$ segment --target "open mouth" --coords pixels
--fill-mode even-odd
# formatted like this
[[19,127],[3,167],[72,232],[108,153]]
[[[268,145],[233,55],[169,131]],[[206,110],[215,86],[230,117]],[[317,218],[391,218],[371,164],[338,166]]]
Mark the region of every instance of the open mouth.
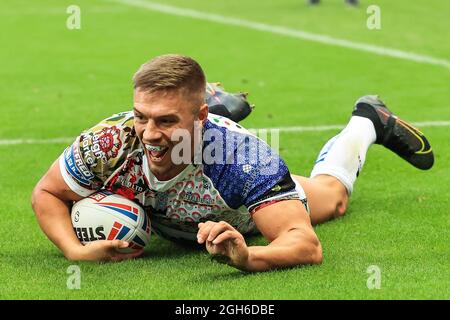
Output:
[[158,162],[162,160],[166,154],[169,148],[167,147],[159,146],[155,146],[147,144],[145,144],[145,148],[149,151],[150,159],[153,161]]

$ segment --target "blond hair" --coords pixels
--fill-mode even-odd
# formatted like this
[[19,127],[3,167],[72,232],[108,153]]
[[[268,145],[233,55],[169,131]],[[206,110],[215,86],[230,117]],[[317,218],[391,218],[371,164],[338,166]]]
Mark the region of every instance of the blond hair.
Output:
[[133,79],[134,89],[138,89],[147,92],[151,94],[157,92],[178,92],[199,101],[193,101],[199,105],[205,102],[205,96],[206,78],[200,65],[193,59],[189,57],[177,54],[169,54],[156,57],[142,65],[134,75]]

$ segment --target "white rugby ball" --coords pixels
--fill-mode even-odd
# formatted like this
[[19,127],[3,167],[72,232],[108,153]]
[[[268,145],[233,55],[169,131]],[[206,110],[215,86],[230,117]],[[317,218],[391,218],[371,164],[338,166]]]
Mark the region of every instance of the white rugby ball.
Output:
[[78,239],[84,244],[98,240],[113,240],[117,239],[129,242],[129,247],[124,249],[120,249],[121,252],[132,252],[136,250],[140,250],[148,244],[150,240],[150,220],[142,207],[134,202],[120,195],[107,191],[102,191],[93,194],[75,203],[72,208],[71,213],[71,218],[73,227]]

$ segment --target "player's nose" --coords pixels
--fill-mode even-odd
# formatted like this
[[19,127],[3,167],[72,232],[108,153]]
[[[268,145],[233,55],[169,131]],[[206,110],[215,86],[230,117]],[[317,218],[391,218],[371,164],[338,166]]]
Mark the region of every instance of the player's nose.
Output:
[[145,143],[149,143],[149,144],[157,142],[161,140],[163,135],[162,134],[160,130],[156,127],[153,121],[148,121],[143,133],[142,140]]

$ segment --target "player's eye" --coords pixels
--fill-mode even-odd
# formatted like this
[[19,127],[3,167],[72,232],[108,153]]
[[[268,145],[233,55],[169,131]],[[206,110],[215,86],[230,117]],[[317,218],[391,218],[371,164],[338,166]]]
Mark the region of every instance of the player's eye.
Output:
[[175,123],[176,122],[175,119],[169,118],[162,118],[160,121],[161,124],[164,125],[171,125]]
[[135,113],[134,116],[135,119],[139,121],[143,121],[144,119],[144,117],[140,114]]

